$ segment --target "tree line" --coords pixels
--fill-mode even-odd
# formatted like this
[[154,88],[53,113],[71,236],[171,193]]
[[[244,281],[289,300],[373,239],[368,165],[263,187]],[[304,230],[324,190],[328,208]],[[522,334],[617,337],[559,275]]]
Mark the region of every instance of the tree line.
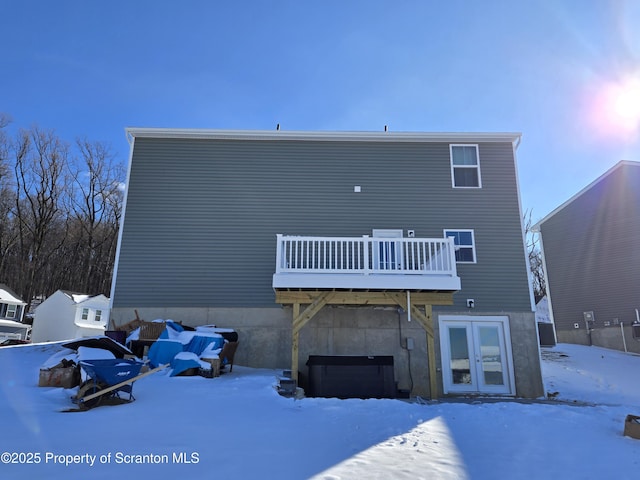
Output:
[[10,287],[30,305],[34,297],[48,297],[57,290],[62,289],[94,295],[102,293],[108,296],[110,292],[123,199],[124,167],[113,155],[108,144],[79,138],[71,144],[58,137],[55,132],[37,127],[22,129],[12,135],[8,134],[9,116],[0,113],[0,282]]

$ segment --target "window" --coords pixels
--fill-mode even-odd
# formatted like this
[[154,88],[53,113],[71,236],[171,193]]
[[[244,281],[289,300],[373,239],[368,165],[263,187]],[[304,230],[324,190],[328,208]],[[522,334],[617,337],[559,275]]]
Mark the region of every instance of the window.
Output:
[[101,321],[102,311],[100,310],[96,310],[95,316],[94,320],[98,322]]
[[481,188],[481,183],[478,149],[478,145],[452,145],[450,147],[452,182],[453,188]]
[[16,318],[17,306],[17,305],[8,304],[7,307],[6,314],[6,318]]
[[87,308],[83,308],[82,311],[81,319],[84,320],[88,320],[89,314],[89,309]]
[[476,263],[474,232],[473,230],[444,230],[444,237],[453,237],[456,248],[455,255],[457,263]]

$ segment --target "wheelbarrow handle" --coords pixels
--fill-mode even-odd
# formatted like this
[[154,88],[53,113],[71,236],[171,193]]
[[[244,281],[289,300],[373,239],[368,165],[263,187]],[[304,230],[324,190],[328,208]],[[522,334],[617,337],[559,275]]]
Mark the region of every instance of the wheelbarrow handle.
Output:
[[78,400],[79,404],[110,392],[119,388],[125,385],[130,384],[142,378],[152,374],[169,366],[171,364],[167,363],[159,366],[142,374],[106,388],[99,391],[86,396]]

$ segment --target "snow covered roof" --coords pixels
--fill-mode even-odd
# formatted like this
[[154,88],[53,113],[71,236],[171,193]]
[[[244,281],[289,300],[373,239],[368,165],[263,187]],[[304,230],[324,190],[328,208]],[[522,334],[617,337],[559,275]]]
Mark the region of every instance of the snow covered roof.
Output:
[[27,324],[22,323],[10,320],[4,320],[0,319],[0,327],[9,327],[23,329],[27,330],[31,328],[31,326]]
[[92,295],[76,292],[61,290],[64,294],[68,296],[74,303],[78,304],[94,298],[101,297],[108,301],[108,298],[101,294],[96,295]]
[[3,284],[0,284],[0,302],[27,305],[15,292],[13,292],[10,288]]

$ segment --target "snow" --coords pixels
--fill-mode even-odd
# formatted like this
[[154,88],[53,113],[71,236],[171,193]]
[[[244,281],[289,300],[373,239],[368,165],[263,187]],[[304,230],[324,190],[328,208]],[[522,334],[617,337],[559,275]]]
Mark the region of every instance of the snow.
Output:
[[91,296],[86,294],[71,294],[72,299],[74,303],[81,303],[87,300],[87,299],[91,298]]
[[[1,452],[0,479],[46,478],[55,480],[132,478],[183,479],[405,479],[637,479],[640,474],[640,441],[622,435],[626,414],[640,415],[640,357],[600,348],[565,344],[542,349],[544,384],[554,400],[520,401],[501,399],[490,401],[411,402],[385,399],[351,400],[280,397],[275,389],[280,370],[251,369],[234,364],[233,372],[211,379],[200,377],[171,377],[168,368],[134,382],[134,403],[99,407],[84,412],[62,413],[73,406],[70,399],[75,390],[37,387],[38,369],[52,357],[68,354],[59,344],[40,344],[0,348],[0,405],[2,416]],[[7,457],[17,463],[6,464]]]

